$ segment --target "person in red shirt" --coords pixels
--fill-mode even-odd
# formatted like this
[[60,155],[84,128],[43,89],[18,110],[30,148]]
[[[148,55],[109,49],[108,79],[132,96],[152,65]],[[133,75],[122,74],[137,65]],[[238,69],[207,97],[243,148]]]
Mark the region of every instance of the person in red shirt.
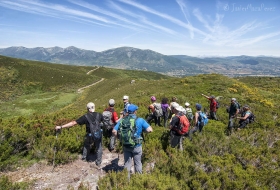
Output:
[[202,94],[200,94],[209,100],[210,104],[210,118],[208,119],[218,120],[217,117],[216,113],[217,109],[217,102],[215,98],[215,96],[211,95],[213,96],[209,96]]
[[112,114],[111,121],[109,125],[110,126],[106,126],[108,130],[108,137],[110,138],[109,149],[110,152],[114,150],[116,142],[116,137],[112,133],[113,128],[119,120],[118,115],[114,108],[115,102],[115,100],[114,99],[110,99],[109,102],[109,107],[108,107],[103,111],[110,111]]

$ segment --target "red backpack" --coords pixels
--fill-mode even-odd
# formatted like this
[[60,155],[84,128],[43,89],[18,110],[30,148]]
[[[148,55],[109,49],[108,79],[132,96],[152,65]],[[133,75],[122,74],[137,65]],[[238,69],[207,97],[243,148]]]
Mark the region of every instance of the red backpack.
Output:
[[186,116],[184,115],[176,115],[176,118],[177,116],[180,120],[179,126],[175,128],[175,130],[178,134],[183,135],[187,133],[188,133],[189,129],[190,123]]

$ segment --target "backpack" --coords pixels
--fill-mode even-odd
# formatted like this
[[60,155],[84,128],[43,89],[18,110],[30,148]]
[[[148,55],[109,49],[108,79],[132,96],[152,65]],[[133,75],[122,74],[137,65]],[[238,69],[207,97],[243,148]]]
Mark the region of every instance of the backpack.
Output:
[[180,135],[183,135],[187,133],[188,133],[190,124],[189,121],[185,115],[176,115],[176,118],[177,116],[180,120],[179,123],[179,127],[178,125],[174,130]]
[[108,130],[112,128],[114,124],[112,120],[114,110],[113,108],[111,109],[105,109],[107,110],[103,111],[102,116],[103,114],[103,119],[104,127]]
[[192,120],[193,120],[193,114],[191,110],[187,111],[189,110],[186,110],[186,116],[189,121]]
[[88,121],[90,125],[90,132],[92,137],[96,140],[97,140],[101,139],[102,135],[102,131],[100,127],[99,116],[99,114],[97,114],[95,119],[93,122],[88,114],[87,113],[85,116]]
[[136,122],[137,118],[135,119],[131,116],[126,116],[120,121],[119,132],[120,136],[120,140],[123,146],[127,147],[128,148],[133,148],[136,144],[135,133],[136,135],[137,130],[136,126]]
[[238,110],[239,109],[241,108],[240,104],[236,101],[235,100],[235,104]]
[[216,108],[217,110],[220,106],[220,103],[215,99],[216,103]]
[[251,111],[250,114],[248,118],[249,119],[249,123],[253,123],[255,120],[256,117]]
[[155,109],[154,113],[156,117],[161,117],[163,114],[162,108],[160,103],[154,103],[153,105]]
[[201,126],[205,126],[208,122],[208,118],[207,115],[203,112],[200,111],[199,113],[198,122],[200,123],[197,123]]

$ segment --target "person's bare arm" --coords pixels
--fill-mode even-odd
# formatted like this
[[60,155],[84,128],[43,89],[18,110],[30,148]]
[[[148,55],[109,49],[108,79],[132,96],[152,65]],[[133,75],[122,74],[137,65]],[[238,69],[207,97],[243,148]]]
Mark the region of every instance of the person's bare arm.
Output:
[[153,130],[151,126],[150,126],[144,131],[148,133],[153,132]]
[[117,136],[117,130],[113,129],[112,132],[114,136]]
[[210,98],[206,95],[202,94],[201,94],[203,96],[208,99]]
[[247,115],[246,113],[244,117],[237,117],[237,119],[245,120],[249,117],[250,113],[247,113]]
[[77,122],[76,121],[72,121],[68,123],[61,126],[57,126],[56,125],[55,130],[59,130],[63,128],[68,128],[73,126],[77,124]]

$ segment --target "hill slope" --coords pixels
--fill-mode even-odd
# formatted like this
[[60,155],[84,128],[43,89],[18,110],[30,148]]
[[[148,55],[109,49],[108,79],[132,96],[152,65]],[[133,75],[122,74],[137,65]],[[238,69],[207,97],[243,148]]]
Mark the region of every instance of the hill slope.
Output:
[[[85,77],[100,79],[105,77],[105,80],[86,89],[73,100],[57,109],[31,115],[21,115],[20,117],[4,118],[0,121],[1,144],[0,167],[1,171],[15,170],[18,166],[38,160],[45,161],[50,164],[58,165],[74,162],[80,154],[85,132],[81,127],[74,127],[68,130],[63,130],[57,139],[53,133],[54,126],[64,124],[76,118],[85,113],[85,105],[92,100],[96,105],[96,109],[99,113],[106,107],[110,98],[114,98],[116,102],[115,108],[118,112],[123,109],[122,95],[129,95],[131,102],[139,106],[138,117],[144,117],[148,112],[147,107],[150,103],[150,96],[155,95],[159,101],[164,97],[170,98],[175,95],[182,106],[186,101],[190,102],[193,109],[196,102],[201,103],[205,109],[209,106],[208,100],[201,96],[201,92],[209,95],[221,96],[220,101],[221,106],[218,111],[219,122],[210,120],[201,133],[195,134],[192,141],[185,139],[183,153],[169,146],[169,135],[168,130],[161,127],[155,127],[153,123],[154,132],[145,136],[146,141],[143,147],[144,175],[132,175],[131,182],[127,184],[127,176],[125,172],[109,173],[97,182],[100,189],[112,189],[117,187],[124,189],[267,189],[279,189],[280,159],[279,143],[280,137],[279,127],[280,123],[278,114],[280,97],[279,86],[279,78],[270,77],[258,78],[254,77],[240,78],[230,78],[219,74],[200,75],[182,78],[174,78],[150,72],[112,69],[101,67]],[[231,135],[226,134],[226,128],[228,120],[228,116],[225,110],[232,97],[236,98],[241,105],[249,104],[257,119],[255,123],[251,124],[244,130],[236,131]],[[41,78],[48,78],[43,71],[49,67],[42,66],[37,69],[42,69]],[[105,150],[109,139],[105,137],[103,141]],[[70,67],[63,65],[63,69],[70,71]],[[19,82],[29,80],[25,78],[18,78]],[[66,93],[68,89],[59,89],[61,93]],[[85,67],[75,67],[77,71]],[[116,150],[121,152],[120,144]],[[6,181],[1,178],[0,185]],[[103,163],[105,167],[111,163]],[[30,82],[35,82],[31,76]],[[54,160],[54,146],[56,151]],[[72,179],[76,178],[73,172]],[[42,81],[42,89],[44,89],[44,84]],[[26,179],[24,182],[32,183]],[[74,71],[71,76],[76,76]],[[129,83],[133,79],[135,83]],[[56,177],[63,179],[61,175]],[[78,179],[76,184],[81,183]],[[2,109],[6,109],[5,107],[1,105]],[[87,73],[90,69],[83,73]]]

